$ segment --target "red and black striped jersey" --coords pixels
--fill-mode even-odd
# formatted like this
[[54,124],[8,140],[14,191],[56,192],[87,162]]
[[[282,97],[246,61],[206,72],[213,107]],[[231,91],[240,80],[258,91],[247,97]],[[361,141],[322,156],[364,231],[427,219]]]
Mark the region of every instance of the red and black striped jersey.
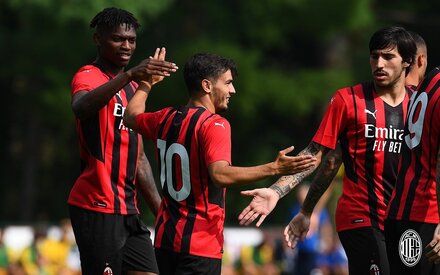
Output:
[[387,215],[387,219],[431,223],[435,224],[439,223],[439,216],[436,197],[436,173],[438,157],[440,134],[440,72],[439,68],[435,68],[429,73],[418,87],[418,91],[412,97],[409,105],[407,122],[405,126],[405,133],[401,159],[399,165],[399,171],[396,184],[389,207]]
[[163,189],[160,209],[156,221],[155,247],[170,250],[181,253],[220,259],[222,255],[223,245],[223,233],[225,213],[225,189],[214,185],[208,173],[208,165],[214,162],[223,160],[231,164],[231,151],[230,126],[227,120],[202,108],[191,108],[182,106],[177,108],[166,108],[156,112],[140,114],[136,118],[136,125],[142,135],[156,143],[158,161],[160,168],[160,181]]
[[338,142],[340,143],[345,171],[343,181],[343,190],[336,209],[336,226],[338,231],[370,226],[382,229],[386,210],[396,178],[398,164],[403,138],[404,120],[409,100],[409,88],[402,103],[394,107],[385,103],[375,91],[372,81],[338,90],[333,97],[329,106],[313,139],[318,144],[334,149]]
[[[117,214],[134,214],[139,213],[136,200],[135,181],[137,162],[140,146],[140,135],[125,127],[122,120],[125,109],[137,86],[136,82],[131,82],[112,97],[107,104],[92,117],[81,120],[76,118],[76,128],[79,140],[81,165],[81,172],[70,192],[68,203],[75,206],[98,212]],[[82,90],[91,91],[109,81],[113,77],[93,65],[85,65],[74,76],[72,82],[72,95]]]

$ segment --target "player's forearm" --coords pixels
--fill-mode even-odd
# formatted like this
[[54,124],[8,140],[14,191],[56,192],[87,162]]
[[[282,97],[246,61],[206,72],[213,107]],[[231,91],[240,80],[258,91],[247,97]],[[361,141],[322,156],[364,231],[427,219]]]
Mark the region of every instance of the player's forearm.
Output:
[[312,182],[301,210],[303,214],[310,216],[318,203],[320,199],[328,188],[336,175],[342,163],[340,151],[333,151],[324,159],[323,163],[317,172]]
[[322,155],[326,152],[325,148],[313,142],[311,142],[305,149],[301,151],[298,155],[311,155],[316,157],[316,165],[302,172],[287,176],[281,176],[272,186],[268,187],[273,190],[278,194],[279,198],[283,197],[296,187],[301,181],[312,173],[320,164]]
[[76,117],[80,119],[87,119],[95,114],[109,102],[112,97],[131,81],[131,79],[129,75],[125,73],[121,73],[114,78],[102,85],[89,92],[85,91],[79,92],[73,96],[72,101],[72,109]]
[[225,187],[233,185],[239,185],[257,181],[275,175],[276,169],[273,163],[269,163],[257,166],[247,167],[231,166],[225,162],[221,164],[214,164],[209,166],[210,175],[214,182],[215,183],[220,186]]
[[140,114],[145,112],[145,106],[149,93],[151,89],[151,86],[144,82],[141,82],[139,86],[134,95],[127,106],[126,110],[125,110],[123,119],[124,125],[134,130],[137,130],[136,123],[136,116]]
[[157,216],[160,204],[161,199],[155,183],[154,177],[152,171],[150,164],[146,156],[142,150],[138,163],[138,167],[136,177],[136,182],[137,188],[146,202],[149,207],[155,216]]

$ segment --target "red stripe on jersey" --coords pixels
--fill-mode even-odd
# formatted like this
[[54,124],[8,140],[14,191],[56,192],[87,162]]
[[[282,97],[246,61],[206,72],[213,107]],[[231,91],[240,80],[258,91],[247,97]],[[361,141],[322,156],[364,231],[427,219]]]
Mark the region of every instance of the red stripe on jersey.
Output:
[[339,140],[341,147],[345,170],[343,182],[343,192],[338,202],[336,214],[336,225],[338,231],[370,226],[382,229],[387,204],[396,178],[398,161],[403,135],[405,111],[409,98],[408,94],[402,103],[395,107],[389,106],[375,93],[373,83],[369,82],[341,89],[336,92],[313,139],[314,142],[333,149]]
[[437,154],[439,149],[440,127],[440,72],[438,68],[434,68],[425,78],[418,88],[419,92],[415,93],[412,98],[408,111],[408,120],[405,129],[405,139],[402,156],[399,166],[399,172],[396,185],[387,214],[389,219],[431,223],[435,224],[439,223],[439,216],[436,197],[436,170],[438,158]]
[[[76,119],[76,127],[79,138],[81,165],[81,173],[70,192],[68,203],[86,209],[99,212],[115,214],[139,214],[136,202],[135,182],[140,136],[123,125],[122,120],[124,112],[128,102],[128,97],[132,96],[137,84],[132,82],[122,89],[114,96],[110,100],[107,105],[100,109],[96,115],[86,120]],[[91,91],[109,81],[112,76],[105,73],[95,66],[88,65],[79,69],[72,81],[72,95],[79,91]]]
[[223,229],[225,214],[224,205],[225,189],[214,186],[208,174],[208,165],[216,161],[224,160],[231,163],[231,155],[230,126],[227,120],[202,108],[195,108],[182,107],[178,108],[167,108],[154,113],[146,113],[136,116],[136,123],[140,133],[156,143],[161,182],[163,190],[163,198],[156,222],[156,228],[155,247],[193,255],[215,258],[222,258],[223,236]]

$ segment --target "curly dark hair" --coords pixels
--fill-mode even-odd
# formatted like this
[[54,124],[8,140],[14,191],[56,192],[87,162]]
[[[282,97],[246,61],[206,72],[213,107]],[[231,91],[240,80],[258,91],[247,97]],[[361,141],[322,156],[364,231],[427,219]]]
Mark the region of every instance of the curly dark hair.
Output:
[[136,31],[140,26],[139,21],[135,18],[133,14],[125,10],[113,7],[109,7],[96,14],[95,17],[91,20],[90,25],[91,28],[96,28],[97,32],[112,30],[124,23],[126,24],[128,28],[133,27]]

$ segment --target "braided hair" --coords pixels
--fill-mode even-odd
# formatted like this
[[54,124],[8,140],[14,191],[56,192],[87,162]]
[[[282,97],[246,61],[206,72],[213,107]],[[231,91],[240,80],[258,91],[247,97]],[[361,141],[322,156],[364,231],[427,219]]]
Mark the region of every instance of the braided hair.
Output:
[[140,27],[139,23],[132,13],[125,10],[113,7],[109,7],[104,9],[95,16],[90,23],[90,28],[96,28],[97,32],[113,30],[117,27],[125,23],[128,29],[132,27],[136,30]]

